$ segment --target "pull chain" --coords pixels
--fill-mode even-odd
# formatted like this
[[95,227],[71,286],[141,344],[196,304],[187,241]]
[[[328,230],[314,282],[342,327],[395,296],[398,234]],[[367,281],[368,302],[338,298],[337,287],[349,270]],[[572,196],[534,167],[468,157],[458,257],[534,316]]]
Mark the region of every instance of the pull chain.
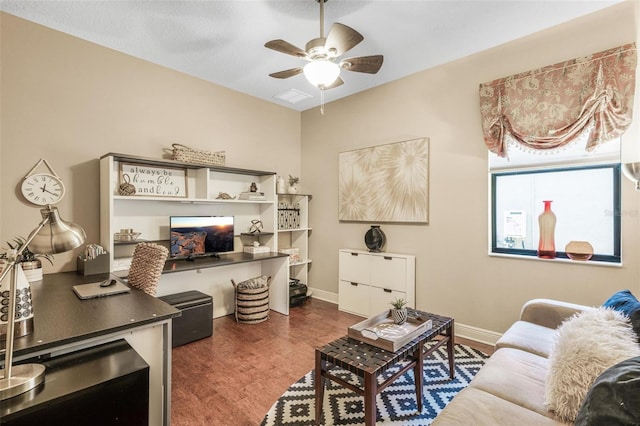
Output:
[[320,89],[321,98],[321,102],[320,109],[321,115],[324,115],[324,90],[322,89]]

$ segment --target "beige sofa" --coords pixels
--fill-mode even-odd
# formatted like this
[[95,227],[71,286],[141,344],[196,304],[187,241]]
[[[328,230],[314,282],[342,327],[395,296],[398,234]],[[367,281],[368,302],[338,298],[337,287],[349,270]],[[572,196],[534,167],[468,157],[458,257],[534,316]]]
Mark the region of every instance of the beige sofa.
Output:
[[555,330],[564,320],[576,313],[592,308],[585,306],[545,299],[536,299],[528,302],[523,306],[519,320],[512,325],[496,343],[496,350],[477,374],[467,388],[458,393],[433,422],[433,426],[452,425],[561,425],[565,424],[551,412],[546,409],[544,403],[546,373],[549,367],[548,357],[554,340]]

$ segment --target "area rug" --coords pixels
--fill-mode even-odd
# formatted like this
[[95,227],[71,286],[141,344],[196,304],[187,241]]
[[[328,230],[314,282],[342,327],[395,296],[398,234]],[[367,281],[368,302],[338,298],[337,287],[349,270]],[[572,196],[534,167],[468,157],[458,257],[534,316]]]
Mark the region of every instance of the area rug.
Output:
[[[489,356],[465,345],[455,345],[455,379],[449,379],[448,361],[445,346],[439,348],[424,361],[424,400],[422,413],[417,411],[414,376],[412,368],[396,380],[377,396],[376,401],[377,422],[386,425],[417,425],[424,426],[429,425],[434,418],[459,391],[466,387]],[[315,425],[315,394],[314,371],[312,370],[291,386],[276,402],[263,419],[261,426],[296,426]],[[351,391],[327,379],[323,403],[323,425],[364,425],[364,398]],[[342,371],[340,375],[353,383],[361,383],[357,377],[346,371]],[[401,364],[397,364],[385,374],[390,375],[399,370]]]

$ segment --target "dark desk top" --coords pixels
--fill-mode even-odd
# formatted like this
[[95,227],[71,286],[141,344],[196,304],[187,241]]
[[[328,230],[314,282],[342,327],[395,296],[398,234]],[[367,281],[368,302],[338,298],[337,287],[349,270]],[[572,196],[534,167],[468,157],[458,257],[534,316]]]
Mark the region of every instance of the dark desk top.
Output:
[[287,254],[273,252],[265,253],[252,254],[241,252],[221,254],[219,258],[208,256],[196,257],[192,260],[182,259],[170,259],[166,261],[163,273],[180,272],[184,271],[215,267],[241,263],[258,261],[284,257],[288,257]]
[[[72,290],[73,285],[100,281],[106,278],[108,274],[85,276],[79,275],[75,271],[45,275],[42,281],[31,283],[31,287],[34,313],[34,333],[14,339],[14,357],[18,357],[95,337],[165,320],[179,316],[181,312],[162,301],[139,290],[133,289],[128,293],[85,300],[80,300]],[[1,354],[0,359],[4,359],[5,340],[0,345]]]
[[[147,383],[149,364],[123,339],[48,359],[40,362],[46,369],[45,383],[26,392],[0,402],[0,424],[42,424],[55,425],[96,424],[96,416],[106,424],[148,424],[148,412],[140,414],[140,410],[129,411],[116,409],[111,412],[111,408],[121,407],[126,404],[125,399],[130,393],[123,383],[135,386],[132,382],[138,383],[133,377],[142,372]],[[100,392],[99,398],[103,398],[100,407],[95,407],[95,403],[90,403],[92,393]],[[132,404],[144,403],[144,395],[134,395]],[[67,407],[74,403],[74,409],[71,413],[59,407]],[[108,385],[110,381],[119,381],[119,386]],[[118,394],[119,401],[113,401],[113,392]],[[86,419],[86,414],[92,415],[92,421]],[[133,379],[126,380],[127,376]]]

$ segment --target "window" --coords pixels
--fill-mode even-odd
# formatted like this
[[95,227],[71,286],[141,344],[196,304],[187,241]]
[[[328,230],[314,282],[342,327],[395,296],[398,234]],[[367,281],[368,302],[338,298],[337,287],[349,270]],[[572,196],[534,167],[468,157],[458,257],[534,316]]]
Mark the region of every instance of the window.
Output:
[[481,84],[479,90],[484,143],[491,153],[489,158],[491,185],[491,252],[536,256],[539,237],[538,217],[550,201],[557,216],[554,240],[556,257],[567,257],[564,246],[573,241],[587,241],[594,249],[593,260],[620,263],[620,138],[632,122],[637,49],[634,42],[587,56],[573,59]]
[[620,262],[620,164],[609,164],[548,168],[540,169],[491,173],[492,203],[492,252],[536,256],[539,237],[537,218],[544,208],[543,200],[552,200],[551,207],[557,218],[555,234],[556,258],[568,258],[563,249],[571,241],[588,241],[594,248],[593,261]]

